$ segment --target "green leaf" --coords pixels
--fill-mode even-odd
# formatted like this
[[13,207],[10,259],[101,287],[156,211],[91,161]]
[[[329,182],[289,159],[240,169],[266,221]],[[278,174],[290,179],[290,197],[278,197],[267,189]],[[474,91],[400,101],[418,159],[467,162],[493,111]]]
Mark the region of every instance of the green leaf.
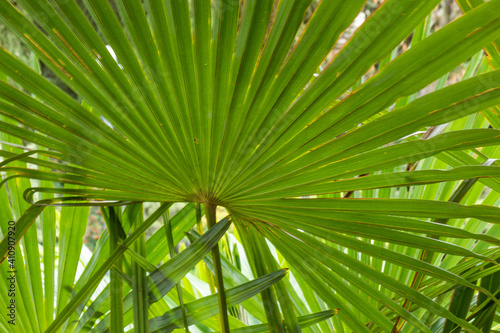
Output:
[[6,259],[9,254],[9,251],[14,249],[23,236],[36,219],[42,212],[45,206],[41,205],[33,205],[27,210],[26,210],[13,227],[12,234],[6,234],[0,243],[0,253],[2,257],[1,263]]
[[[287,270],[281,270],[266,275],[249,282],[227,290],[227,302],[228,306],[234,306],[268,288],[285,276]],[[201,298],[196,301],[185,304],[189,324],[211,317],[218,313],[218,300],[217,295],[212,295]],[[169,332],[178,327],[175,322],[181,320],[180,308],[174,308],[160,317],[150,320],[150,328],[151,332]]]
[[[325,311],[308,315],[300,316],[297,318],[301,329],[311,326],[334,316],[338,312],[332,310]],[[237,333],[253,333],[268,332],[268,327],[265,323],[260,325],[254,325],[243,328],[237,328],[232,330],[232,332]]]
[[[230,226],[231,221],[228,217],[218,222],[218,223],[195,242],[185,250],[166,262],[154,271],[148,275],[148,302],[150,307],[154,303],[159,301],[214,247]],[[133,318],[131,309],[133,305],[132,298],[133,295],[129,293],[125,296],[123,301],[124,315],[124,321],[125,325],[129,324]],[[96,332],[103,332],[108,328],[110,321],[109,314],[100,320],[96,328]],[[103,299],[107,299],[110,290],[106,288]],[[100,308],[105,308],[106,303],[98,304]],[[124,242],[125,243],[129,239],[130,235]],[[150,323],[150,331],[152,327]]]
[[111,269],[115,262],[120,259],[123,254],[126,250],[128,246],[138,239],[161,215],[172,204],[166,203],[159,208],[136,230],[125,239],[122,243],[96,271],[79,291],[63,309],[47,329],[47,332],[56,332],[60,326],[64,323],[80,304],[97,286],[108,270]]

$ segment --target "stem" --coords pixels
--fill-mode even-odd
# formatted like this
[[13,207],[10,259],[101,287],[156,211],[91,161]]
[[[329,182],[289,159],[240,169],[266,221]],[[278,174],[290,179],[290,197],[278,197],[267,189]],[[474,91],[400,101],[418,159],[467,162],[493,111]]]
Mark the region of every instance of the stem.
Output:
[[195,203],[196,219],[196,221],[198,232],[201,236],[203,233],[203,227],[201,219],[202,217],[201,207],[200,203]]
[[[215,294],[215,281],[212,273],[209,269],[204,261],[199,262],[200,268],[200,273],[204,280],[208,282],[210,289],[211,294]],[[202,211],[200,203],[195,203],[196,216],[196,220],[198,232],[201,236],[204,232],[202,220]]]
[[[220,316],[219,321],[219,329],[221,333],[228,333],[230,332],[227,309],[226,298],[224,287],[222,271],[221,262],[218,244],[212,248],[212,253],[215,275],[216,283],[218,294],[218,300]],[[216,224],[216,205],[204,204],[205,212],[207,219],[208,227],[210,228]]]
[[[142,267],[137,260],[131,259],[133,288],[132,286],[133,303],[134,327],[134,332],[141,333],[148,333],[149,331],[148,313],[147,274],[146,275],[147,268]],[[125,253],[129,254],[133,253],[144,259],[146,255],[145,236],[143,233],[136,242],[132,244],[130,249]],[[143,222],[143,207],[140,203],[140,208],[139,213],[133,219],[131,228],[131,232],[135,231]]]
[[[122,278],[118,272],[111,268],[110,273],[110,301],[111,305],[110,318],[110,333],[121,333],[124,331],[123,314]],[[122,230],[120,222],[113,207],[109,207],[109,218],[110,224],[109,228],[110,242],[110,254],[114,252],[119,247],[122,240]],[[122,267],[122,258],[120,257],[115,263],[115,269],[121,271]]]

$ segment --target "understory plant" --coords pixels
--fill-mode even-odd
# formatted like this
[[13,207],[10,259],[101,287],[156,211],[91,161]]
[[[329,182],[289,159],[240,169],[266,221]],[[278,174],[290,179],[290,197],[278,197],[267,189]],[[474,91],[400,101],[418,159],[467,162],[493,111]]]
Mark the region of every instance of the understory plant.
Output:
[[[500,167],[500,50],[500,0],[456,0],[464,14],[442,28],[432,29],[432,13],[441,0],[385,0],[356,30],[351,25],[365,6],[365,0],[113,0],[0,0],[0,19],[32,53],[29,63],[0,47],[1,236],[0,251],[0,331],[5,332],[441,332],[494,332],[500,330],[500,246]],[[83,243],[90,206],[100,206],[106,226],[91,253]],[[71,95],[41,76],[41,65],[55,74]],[[145,216],[144,204],[153,202],[155,210]],[[347,41],[345,31],[355,30]]]

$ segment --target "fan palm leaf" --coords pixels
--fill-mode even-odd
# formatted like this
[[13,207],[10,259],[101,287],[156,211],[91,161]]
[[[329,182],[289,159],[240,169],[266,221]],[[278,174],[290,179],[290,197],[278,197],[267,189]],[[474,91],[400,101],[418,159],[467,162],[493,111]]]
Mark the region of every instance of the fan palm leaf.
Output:
[[[1,0],[1,19],[61,81],[79,96],[75,100],[6,50],[0,48],[0,127],[4,135],[37,145],[37,150],[24,151],[4,145],[2,168],[7,183],[23,179],[24,211],[17,221],[18,236],[34,232],[29,228],[46,205],[120,205],[141,202],[193,202],[203,204],[213,233],[229,222],[215,222],[215,206],[224,206],[233,218],[247,254],[251,257],[254,277],[276,274],[265,283],[275,286],[262,292],[270,331],[300,331],[300,324],[310,319],[296,314],[282,273],[272,273],[282,265],[271,258],[266,237],[302,279],[330,309],[339,309],[338,319],[355,332],[401,330],[401,319],[422,332],[432,332],[419,311],[426,311],[475,333],[480,330],[460,314],[432,299],[456,285],[476,291],[497,305],[496,291],[468,276],[466,269],[455,271],[436,262],[434,253],[452,258],[470,258],[479,265],[496,264],[498,251],[484,252],[490,246],[498,246],[498,235],[482,233],[500,221],[500,209],[493,205],[498,200],[500,171],[494,159],[499,152],[498,106],[500,99],[500,69],[495,69],[500,55],[491,51],[500,37],[500,0],[493,0],[468,8],[464,15],[430,35],[424,33],[426,18],[440,1],[386,0],[342,46],[338,40],[362,9],[365,1],[320,0],[305,27],[302,20],[312,1],[201,0],[192,1],[86,0],[80,6],[77,1]],[[112,256],[76,295],[59,298],[58,315],[48,331],[56,331],[89,296],[104,275],[126,251],[117,235],[110,235]],[[485,48],[494,69],[485,69],[457,83],[420,97],[418,92],[470,59],[471,72],[481,59]],[[474,178],[493,189],[488,205],[477,205],[475,201],[450,200],[458,181]],[[218,247],[214,247],[212,265],[216,274],[223,332],[230,327],[225,309],[249,297],[231,289],[225,298]],[[167,269],[154,271],[168,281],[149,275],[152,290],[168,284],[155,300],[161,299],[217,242],[221,235],[176,273],[167,274]],[[217,314],[213,297],[186,304],[186,321],[191,324]],[[179,307],[150,322],[150,329],[164,330],[183,316]],[[417,195],[423,186],[445,186],[447,197]],[[422,136],[415,132],[447,123],[453,124],[441,133]],[[390,53],[413,32],[412,46],[400,55]],[[41,273],[29,262],[30,274],[36,275],[33,288],[41,288]],[[138,226],[124,242],[131,244],[146,230]],[[130,314],[121,325],[131,323],[132,294],[122,304]],[[483,229],[458,225],[462,218],[479,222]],[[111,315],[95,326],[98,332],[117,319]],[[486,110],[473,125],[458,123]],[[197,302],[204,305],[206,314],[192,315]],[[24,246],[36,258],[34,238]],[[7,239],[0,244],[1,256],[7,255]],[[477,249],[461,240],[487,244]],[[430,276],[422,284],[410,282],[424,276]],[[370,77],[365,75],[374,65],[379,69]],[[398,280],[398,274],[409,274],[407,281]],[[51,182],[63,183],[65,188],[53,188]],[[362,261],[348,251],[366,255]],[[35,299],[35,309],[42,307],[41,299]],[[42,181],[35,187],[26,179]],[[111,305],[120,298],[111,293]],[[111,278],[121,286],[119,274]],[[389,274],[382,266],[400,273]],[[177,255],[168,264],[175,266]]]

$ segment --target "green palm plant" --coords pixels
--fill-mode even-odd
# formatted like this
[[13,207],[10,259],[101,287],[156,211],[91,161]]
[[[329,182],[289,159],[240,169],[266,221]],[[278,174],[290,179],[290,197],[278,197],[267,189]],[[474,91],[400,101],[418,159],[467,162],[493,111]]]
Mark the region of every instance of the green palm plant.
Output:
[[[498,319],[498,257],[500,172],[496,160],[499,146],[500,56],[496,42],[500,37],[500,1],[458,1],[466,14],[430,35],[428,17],[440,1],[388,0],[374,12],[343,47],[330,57],[337,41],[363,7],[365,1],[320,1],[303,29],[303,17],[313,1],[199,0],[191,1],[87,0],[83,2],[56,0],[0,0],[1,20],[35,53],[31,67],[0,48],[0,101],[3,171],[1,256],[9,255],[9,221],[14,219],[18,253],[24,253],[17,284],[24,290],[18,304],[21,326],[9,325],[7,316],[0,317],[1,328],[9,332],[103,331],[122,332],[132,324],[136,332],[169,332],[175,329],[217,331],[213,316],[217,316],[221,332],[328,332],[435,332],[489,332]],[[88,205],[102,205],[107,227],[80,277],[75,281],[77,261]],[[201,297],[184,278],[202,259],[216,295]],[[73,99],[39,75],[37,58],[80,97]],[[233,221],[237,231],[239,255],[216,246]],[[202,207],[209,229],[201,235],[190,232],[191,245],[177,255],[174,247],[197,222],[201,233]],[[463,81],[444,87],[448,73],[467,61]],[[146,241],[144,233],[161,216],[166,228]],[[31,225],[38,219],[42,229],[44,266],[40,267],[37,231]],[[161,207],[143,221],[141,202],[161,202]],[[167,216],[173,202],[189,202],[181,215]],[[251,321],[238,321],[238,303],[254,317]],[[398,45],[412,34],[411,48],[398,55]],[[225,207],[230,216],[216,222],[217,206]],[[56,219],[59,223],[59,258],[54,253]],[[418,92],[438,79],[436,90],[423,96]],[[248,258],[247,274],[237,265],[240,254]],[[109,270],[109,286],[96,292]],[[9,260],[3,260],[0,271],[6,278]],[[2,309],[10,302],[3,284]],[[367,79],[365,74],[376,64],[378,72]],[[63,205],[57,220],[52,205]],[[285,268],[291,267],[291,277],[284,278]],[[26,143],[36,144],[36,149],[25,150]]]

